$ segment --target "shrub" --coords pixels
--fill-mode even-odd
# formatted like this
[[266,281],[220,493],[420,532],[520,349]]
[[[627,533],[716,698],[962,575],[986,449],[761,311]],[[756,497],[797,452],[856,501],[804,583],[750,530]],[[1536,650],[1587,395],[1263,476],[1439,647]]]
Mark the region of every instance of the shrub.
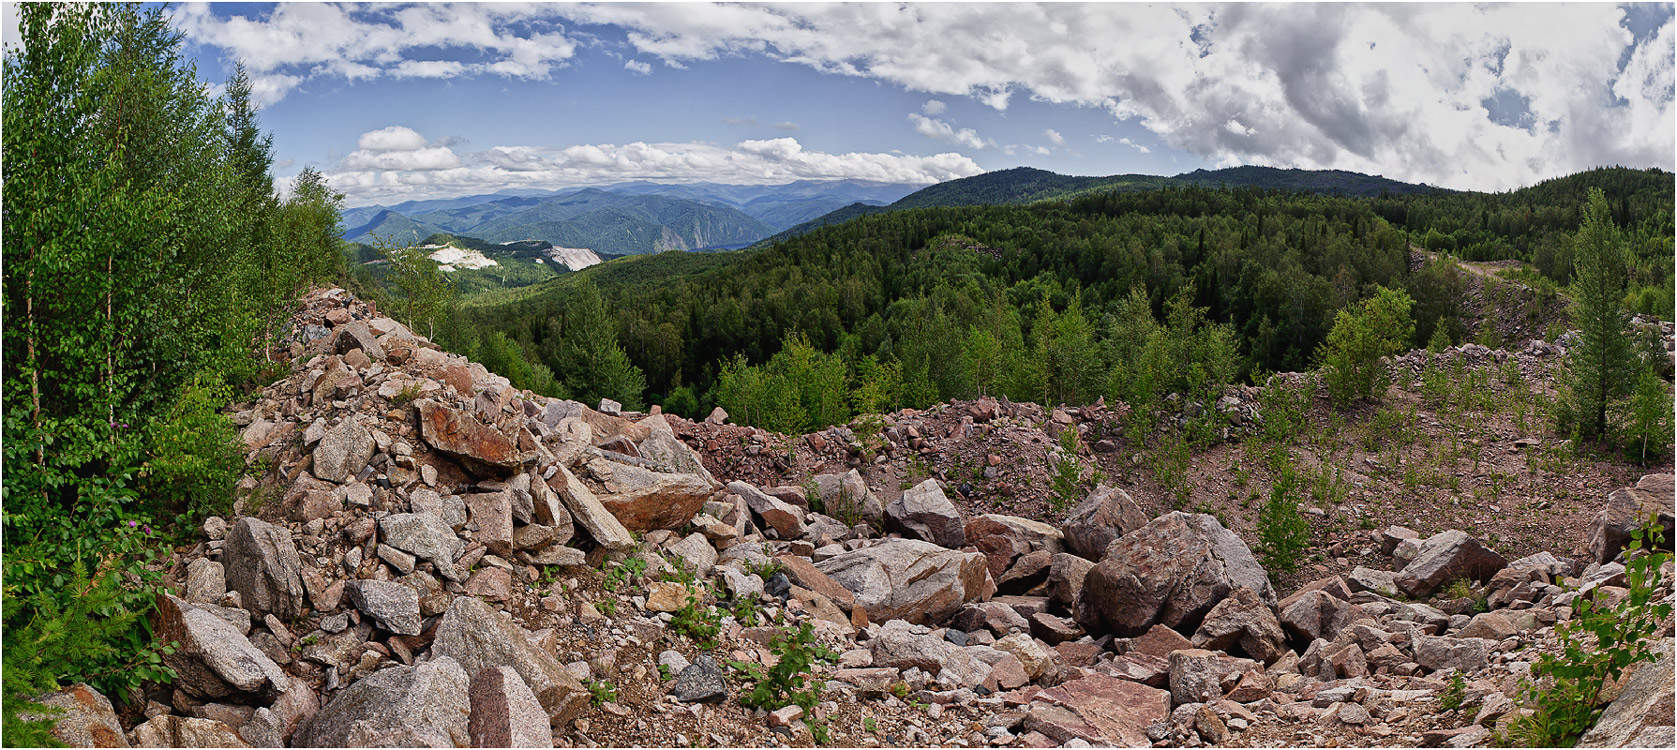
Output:
[[771,640],[770,648],[776,659],[774,666],[768,668],[752,688],[741,696],[741,704],[747,707],[773,711],[787,705],[798,705],[808,712],[812,711],[819,699],[818,690],[812,686],[806,687],[816,661],[831,661],[836,655],[815,643],[810,623],[806,622],[795,629],[784,629]]
[[1670,451],[1673,439],[1672,416],[1673,403],[1672,394],[1665,382],[1650,369],[1645,369],[1638,379],[1630,401],[1626,440],[1626,452],[1644,465],[1648,464],[1650,457],[1659,457]]
[[184,521],[190,525],[209,515],[223,513],[229,510],[233,487],[244,464],[231,421],[220,410],[232,397],[231,389],[212,377],[187,385],[171,406],[146,432],[148,461],[141,466],[142,492],[167,504],[161,511],[185,516]]
[[1379,287],[1373,297],[1339,312],[1327,338],[1318,351],[1318,358],[1330,397],[1339,406],[1378,396],[1388,384],[1388,374],[1380,362],[1380,358],[1404,351],[1413,335],[1413,322],[1410,315],[1411,299],[1405,292]]
[[1258,521],[1259,551],[1266,569],[1272,572],[1290,573],[1299,567],[1298,555],[1309,545],[1309,524],[1299,509],[1297,498],[1297,477],[1290,463],[1282,466],[1279,475],[1272,484],[1269,498],[1260,513]]

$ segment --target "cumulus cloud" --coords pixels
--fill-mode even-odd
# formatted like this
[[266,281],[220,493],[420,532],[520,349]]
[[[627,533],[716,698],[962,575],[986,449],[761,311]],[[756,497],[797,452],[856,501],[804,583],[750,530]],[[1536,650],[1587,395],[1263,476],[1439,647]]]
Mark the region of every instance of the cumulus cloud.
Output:
[[[172,15],[190,41],[220,50],[227,59],[246,62],[256,100],[261,106],[275,103],[304,82],[313,78],[371,79],[385,76],[409,78],[450,78],[474,73],[541,80],[575,55],[577,46],[565,33],[556,16],[540,6],[490,4],[414,5],[402,6],[307,3],[281,3],[264,12],[236,15],[217,15],[206,2],[173,6]],[[422,53],[434,58],[437,50],[446,50],[464,60],[416,59]]]
[[710,181],[737,184],[776,184],[799,180],[857,179],[899,183],[925,184],[974,175],[983,171],[971,158],[953,152],[924,155],[861,152],[835,153],[808,150],[793,137],[741,141],[731,147],[696,142],[670,143],[579,144],[565,147],[497,146],[476,153],[455,154],[449,147],[431,144],[410,128],[395,126],[362,134],[358,148],[325,174],[332,185],[347,195],[351,205],[486,192],[513,187],[554,188],[633,179],[672,181]]
[[[1601,164],[1674,166],[1673,23],[1669,15],[1640,39],[1626,26],[1627,8],[1608,4],[1526,6],[1500,4],[1155,6],[1091,4],[876,4],[788,5],[613,4],[558,7],[554,11],[581,22],[618,24],[638,52],[677,63],[753,54],[840,75],[865,77],[941,97],[966,96],[1001,111],[1016,93],[1043,102],[1100,109],[1152,132],[1162,143],[1217,163],[1351,169],[1455,187],[1502,189]],[[1518,118],[1494,117],[1484,102],[1497,94],[1525,105]],[[942,132],[931,110],[915,121],[916,130]]]
[[972,128],[955,128],[949,123],[939,119],[926,117],[917,113],[911,113],[907,116],[917,133],[935,139],[975,149],[984,149],[994,146],[993,142],[983,138]]
[[936,116],[941,114],[946,110],[947,106],[945,102],[937,99],[932,99],[925,102],[921,108],[921,112],[928,116]]
[[1044,135],[1054,147],[1064,145],[1065,140],[1061,133],[1054,129],[1050,128],[1044,130]]
[[624,68],[634,73],[641,75],[649,75],[652,69],[650,64],[639,60],[629,60],[624,63]]
[[797,123],[789,121],[781,121],[773,124],[772,127],[777,130],[786,131],[797,131],[800,127]]

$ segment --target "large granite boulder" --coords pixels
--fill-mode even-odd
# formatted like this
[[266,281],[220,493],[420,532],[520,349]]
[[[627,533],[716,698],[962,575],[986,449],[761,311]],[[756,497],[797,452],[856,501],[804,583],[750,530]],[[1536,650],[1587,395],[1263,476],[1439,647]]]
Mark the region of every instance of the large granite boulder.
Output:
[[506,468],[516,467],[534,456],[519,450],[514,441],[495,427],[483,424],[470,412],[453,408],[435,400],[425,399],[416,403],[423,440],[434,449],[484,466]]
[[838,555],[815,564],[816,568],[852,593],[873,622],[901,619],[917,623],[937,622],[953,613],[965,602],[986,598],[994,592],[994,584],[988,573],[985,556],[980,553],[964,553],[919,540],[889,539],[873,545]]
[[1088,559],[1097,561],[1103,556],[1108,545],[1125,534],[1148,524],[1149,517],[1123,489],[1104,486],[1098,487],[1072,511],[1062,526],[1065,546],[1072,552]]
[[1364,615],[1361,608],[1320,589],[1295,592],[1279,604],[1280,622],[1297,643],[1307,645],[1318,638],[1334,640],[1340,631]]
[[366,466],[376,449],[373,433],[352,416],[343,419],[337,426],[327,431],[317,444],[312,455],[312,473],[321,480],[342,484],[353,478]]
[[966,537],[960,513],[945,495],[934,479],[929,479],[904,491],[901,496],[886,505],[885,518],[887,530],[899,532],[905,536],[930,542],[946,548],[956,549],[966,545]]
[[765,528],[772,528],[781,539],[798,539],[805,535],[807,515],[802,508],[770,495],[753,485],[740,481],[733,481],[726,486],[726,490],[742,498],[751,512],[757,517]]
[[[562,465],[555,465],[553,475],[546,480],[546,484],[563,503],[577,524],[581,525],[598,546],[611,550],[622,550],[632,548],[636,543],[634,537],[612,512],[603,505],[589,486]],[[537,505],[538,516],[542,511],[542,506]]]
[[164,663],[178,673],[176,685],[187,692],[205,698],[218,698],[240,694],[272,699],[289,689],[289,678],[277,664],[249,641],[240,629],[212,611],[166,593],[159,597],[154,622],[154,635],[159,642],[175,642],[178,647],[164,656]]
[[1508,564],[1502,556],[1460,530],[1447,530],[1422,541],[1416,555],[1394,578],[1395,585],[1406,595],[1412,597],[1427,596],[1445,584],[1456,579],[1488,580]]
[[305,608],[305,592],[301,578],[301,564],[290,530],[250,517],[239,518],[227,535],[223,550],[223,562],[228,590],[240,592],[242,607],[258,614],[271,613],[283,619],[292,619],[303,615]]
[[1633,670],[1619,693],[1606,708],[1595,725],[1582,736],[1578,745],[1588,747],[1672,747],[1674,712],[1674,673],[1677,669],[1671,640],[1667,639],[1657,648],[1661,653],[1657,661],[1642,664]]
[[1636,486],[1617,489],[1609,494],[1604,506],[1593,520],[1589,540],[1589,551],[1592,559],[1599,564],[1612,561],[1631,540],[1634,533],[1652,520],[1663,530],[1666,546],[1672,544],[1677,538],[1674,533],[1673,497],[1674,491],[1672,474],[1650,474],[1641,478]]
[[528,633],[508,616],[474,597],[461,596],[454,599],[438,625],[431,653],[453,658],[468,672],[475,674],[490,667],[511,666],[535,694],[555,726],[564,726],[588,704],[589,694],[552,654],[532,642]]
[[384,629],[396,634],[415,636],[421,633],[420,601],[416,589],[393,581],[363,580],[351,580],[346,583],[345,592],[357,609],[371,617]]
[[818,496],[826,513],[847,522],[859,522],[882,528],[884,523],[884,505],[868,486],[858,470],[853,469],[844,474],[821,474],[814,477]]
[[1028,706],[1023,729],[1044,734],[1050,741],[1063,745],[1077,739],[1098,747],[1147,747],[1153,745],[1147,734],[1148,727],[1169,717],[1171,709],[1171,694],[1167,691],[1111,676],[1095,674],[1066,682],[1044,690]]
[[414,666],[393,666],[382,669],[349,685],[326,704],[294,739],[297,747],[466,747],[470,745],[469,720],[469,681],[457,661],[443,654]]
[[443,576],[452,580],[458,580],[459,574],[454,565],[454,561],[464,551],[465,545],[442,516],[433,512],[390,514],[378,520],[378,527],[383,543],[419,558],[430,561]]
[[579,466],[577,476],[588,481],[595,497],[624,527],[632,531],[649,531],[659,529],[677,529],[689,522],[717,489],[717,483],[707,475],[656,471],[638,465],[596,456],[588,459]]
[[130,746],[111,702],[102,694],[83,683],[39,698],[34,702],[58,709],[61,713],[56,714],[52,733],[64,746],[86,748],[126,748]]
[[1099,563],[1088,573],[1076,610],[1076,619],[1089,633],[1113,633],[1120,636],[1139,635],[1155,624],[1164,624],[1180,632],[1193,632],[1210,609],[1239,587],[1250,589],[1265,606],[1274,606],[1275,596],[1267,575],[1244,543],[1210,515],[1171,512],[1121,537],[1110,545]]
[[1234,653],[1240,653],[1267,664],[1279,659],[1287,651],[1285,634],[1274,610],[1249,588],[1237,588],[1209,611],[1191,639],[1195,647]]
[[552,737],[548,717],[534,694],[514,669],[502,666],[482,670],[470,682],[470,712],[468,728],[473,747],[486,748],[552,748]]
[[1053,526],[1029,519],[999,514],[984,514],[967,521],[964,531],[966,540],[987,556],[991,575],[999,581],[1017,558],[1032,552],[1045,552],[1049,555],[1060,553],[1063,547],[1063,534]]

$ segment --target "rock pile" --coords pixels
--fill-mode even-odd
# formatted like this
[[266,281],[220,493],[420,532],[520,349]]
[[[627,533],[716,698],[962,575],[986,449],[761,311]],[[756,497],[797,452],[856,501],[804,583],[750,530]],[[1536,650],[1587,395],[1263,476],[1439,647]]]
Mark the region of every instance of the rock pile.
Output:
[[[207,520],[202,541],[178,554],[156,614],[156,635],[179,644],[166,658],[181,678],[147,694],[143,721],[125,731],[106,699],[82,685],[47,699],[68,712],[58,734],[79,746],[517,746],[663,744],[812,744],[819,730],[849,721],[844,743],[974,746],[1304,744],[1480,744],[1519,712],[1514,691],[1581,591],[1617,597],[1624,589],[1623,541],[1633,517],[1672,494],[1669,474],[1612,494],[1595,527],[1591,562],[1537,555],[1510,562],[1463,531],[1423,538],[1398,526],[1373,533],[1393,565],[1315,581],[1281,598],[1246,544],[1211,515],[1176,512],[1149,519],[1121,488],[1099,487],[1059,527],[1005,514],[963,515],[933,479],[883,503],[855,470],[814,476],[806,486],[766,486],[712,474],[666,417],[535,396],[436,346],[336,289],[307,296],[285,351],[292,372],[235,415],[252,465],[267,469],[244,483],[234,518]],[[748,713],[736,700],[800,623],[833,655],[810,667],[818,702]],[[1670,737],[1670,687],[1636,674],[1597,734],[1616,743]],[[1454,677],[1465,687],[1458,709],[1441,712],[1438,697]],[[930,445],[912,427],[888,441],[914,451]],[[994,401],[973,407],[977,425],[1002,419]]]

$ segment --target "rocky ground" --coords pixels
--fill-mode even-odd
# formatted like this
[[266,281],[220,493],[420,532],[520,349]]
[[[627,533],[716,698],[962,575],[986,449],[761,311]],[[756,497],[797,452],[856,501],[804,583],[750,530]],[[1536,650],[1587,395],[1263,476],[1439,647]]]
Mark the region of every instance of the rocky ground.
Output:
[[[1227,437],[1195,455],[1183,511],[1118,434],[1123,413],[1100,406],[1051,409],[986,399],[885,416],[878,439],[845,427],[790,438],[727,424],[723,414],[701,422],[539,397],[435,346],[338,289],[307,295],[281,358],[290,372],[236,412],[252,467],[231,517],[208,519],[201,541],[176,552],[154,626],[180,679],[133,697],[120,717],[107,699],[81,685],[47,699],[69,710],[58,731],[68,744],[87,746],[1065,746],[1484,745],[1519,712],[1518,687],[1581,591],[1621,598],[1626,582],[1620,551],[1639,512],[1657,512],[1672,527],[1672,476],[1564,451],[1529,412],[1557,352],[1540,341],[1513,352],[1468,347],[1395,359],[1398,381],[1381,408],[1299,442],[1300,462],[1339,469],[1312,515],[1315,559],[1277,586],[1248,547],[1255,509],[1243,505],[1246,484],[1266,482],[1247,436],[1259,413],[1257,389],[1237,389],[1218,406],[1230,416]],[[1588,744],[1671,745],[1671,622],[1663,623],[1663,661],[1630,673]],[[1064,429],[1084,437],[1080,460],[1107,480],[1069,501],[1049,491],[1045,468]]]

